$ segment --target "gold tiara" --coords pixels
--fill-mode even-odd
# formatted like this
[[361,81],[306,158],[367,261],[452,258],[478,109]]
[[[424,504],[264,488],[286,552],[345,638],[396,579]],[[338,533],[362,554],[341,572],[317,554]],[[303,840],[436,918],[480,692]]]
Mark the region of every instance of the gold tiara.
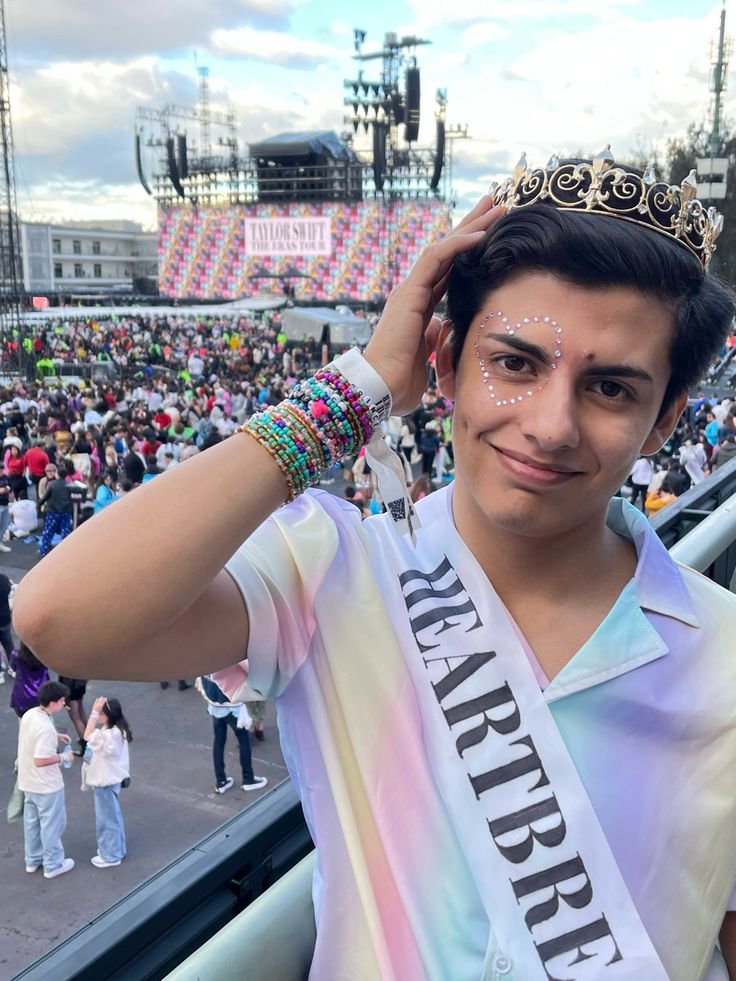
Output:
[[653,164],[649,164],[642,175],[616,164],[609,145],[589,162],[561,162],[555,154],[544,168],[532,169],[527,165],[526,153],[522,155],[511,176],[502,183],[493,182],[488,190],[495,204],[502,204],[509,210],[544,202],[561,209],[570,209],[585,213],[606,215],[636,223],[670,237],[687,248],[706,269],[716,248],[715,242],[723,227],[723,216],[713,207],[706,208],[695,196],[697,192],[695,169],[691,171],[679,186],[667,184],[658,178]]

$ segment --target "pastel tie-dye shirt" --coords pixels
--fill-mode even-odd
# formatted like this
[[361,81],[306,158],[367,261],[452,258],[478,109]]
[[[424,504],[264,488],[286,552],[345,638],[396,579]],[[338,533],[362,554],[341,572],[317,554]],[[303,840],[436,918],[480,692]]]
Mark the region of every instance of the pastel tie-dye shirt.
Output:
[[[418,502],[421,521],[416,547],[395,535],[385,515],[362,522],[355,506],[320,491],[308,492],[270,517],[229,561],[227,568],[241,590],[249,611],[250,639],[244,661],[215,675],[218,682],[234,701],[245,681],[265,696],[276,697],[282,748],[318,851],[313,895],[319,934],[310,977],[323,981],[378,979],[385,981],[477,981],[481,978],[522,981],[494,936],[456,831],[439,795],[425,728],[437,722],[422,717],[406,664],[418,648],[402,649],[385,601],[398,588],[398,572],[411,567],[432,568],[463,546],[453,523],[451,487]],[[639,557],[636,572],[599,628],[547,687],[543,694],[590,799],[642,921],[672,981],[728,978],[719,955],[713,953],[736,874],[736,597],[704,577],[673,562],[644,516],[623,501],[611,502],[608,525],[634,542]],[[489,587],[479,566],[474,590]]]

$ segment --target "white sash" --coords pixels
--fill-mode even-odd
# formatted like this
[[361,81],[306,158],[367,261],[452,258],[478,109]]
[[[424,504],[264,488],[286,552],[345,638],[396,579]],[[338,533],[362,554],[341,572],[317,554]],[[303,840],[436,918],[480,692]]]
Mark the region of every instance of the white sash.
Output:
[[407,659],[426,727],[424,738],[435,767],[437,781],[483,903],[504,963],[518,981],[571,981],[667,981],[667,975],[641,921],[593,809],[505,609],[490,585],[474,586],[482,575],[472,555],[459,538],[437,544],[436,560],[412,560],[410,550],[396,550],[405,568],[389,601],[405,651],[415,642],[418,656]]

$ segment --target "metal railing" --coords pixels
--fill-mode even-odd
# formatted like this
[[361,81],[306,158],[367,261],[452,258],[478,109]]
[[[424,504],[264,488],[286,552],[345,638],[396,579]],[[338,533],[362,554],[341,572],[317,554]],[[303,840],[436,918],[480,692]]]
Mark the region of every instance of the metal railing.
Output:
[[717,470],[701,483],[692,487],[651,519],[651,523],[675,559],[698,570],[721,585],[730,586],[736,567],[736,533],[733,523],[736,509],[736,458]]
[[[83,928],[16,976],[15,981],[46,981],[50,978],[71,981],[160,981],[280,878],[296,866],[313,847],[295,791],[289,781],[285,782],[180,856]],[[666,508],[652,522],[676,560],[703,572],[720,584],[729,587],[736,567],[736,461],[730,463]],[[705,506],[718,504],[717,509],[708,512]]]
[[693,486],[678,498],[653,516],[650,521],[652,525],[669,550],[705,518],[736,494],[736,458],[716,470],[701,483]]
[[292,783],[284,781],[269,793],[182,854],[88,924],[16,975],[15,981],[155,981],[161,979],[210,938],[314,848]]

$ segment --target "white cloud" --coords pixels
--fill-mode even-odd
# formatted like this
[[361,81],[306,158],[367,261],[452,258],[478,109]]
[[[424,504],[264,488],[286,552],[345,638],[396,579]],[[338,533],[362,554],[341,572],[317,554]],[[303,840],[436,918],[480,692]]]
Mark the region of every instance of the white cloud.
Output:
[[329,81],[326,85],[317,76],[307,93],[274,88],[260,82],[255,82],[233,89],[230,93],[232,104],[238,117],[243,143],[251,143],[280,132],[322,128],[340,130],[342,126],[342,108]]
[[717,20],[709,16],[696,19],[675,18],[644,23],[625,16],[600,22],[584,30],[551,32],[519,57],[504,59],[504,49],[494,48],[492,60],[473,53],[471,66],[451,84],[449,116],[469,123],[472,136],[497,141],[506,158],[495,174],[482,171],[482,151],[474,144],[463,145],[463,156],[473,163],[465,174],[462,159],[458,158],[455,172],[459,182],[477,180],[480,187],[479,167],[485,182],[488,176],[506,176],[522,150],[526,150],[531,164],[544,163],[552,152],[593,154],[610,142],[618,159],[626,159],[641,143],[662,150],[668,137],[683,135],[690,123],[704,120],[709,98],[704,76],[708,66],[708,46]]
[[416,22],[424,27],[442,25],[462,25],[477,21],[498,20],[513,22],[533,20],[539,22],[552,18],[564,19],[577,16],[604,18],[619,14],[625,9],[636,5],[637,0],[596,0],[595,4],[587,0],[455,0],[450,5],[443,0],[409,0]]
[[509,29],[493,21],[482,21],[484,22],[475,23],[466,28],[463,33],[463,47],[466,49],[471,49],[497,41],[505,40],[509,35]]
[[[196,82],[177,73],[164,71],[155,57],[147,56],[125,64],[114,62],[61,62],[23,74],[13,87],[13,121],[18,135],[16,151],[28,155],[43,155],[59,158],[74,154],[81,141],[117,134],[128,143],[132,140],[134,107],[138,104],[146,103],[191,101],[196,92]],[[105,173],[106,162],[104,158],[94,162],[98,173]]]
[[99,179],[99,181],[52,181],[34,186],[32,201],[27,200],[23,191],[19,190],[19,210],[23,220],[59,222],[70,220],[96,220],[124,218],[140,222],[147,229],[155,229],[157,220],[155,203],[145,193],[139,184],[111,184]]
[[155,3],[145,3],[140,0],[19,0],[7,4],[8,34],[13,44],[27,54],[49,58],[103,58],[122,55],[139,55],[144,51],[179,51],[201,47],[212,30],[246,25],[279,28],[286,26],[298,0],[159,0]]
[[211,36],[211,44],[214,50],[223,55],[239,57],[249,57],[260,61],[301,68],[313,67],[329,60],[344,58],[344,52],[335,46],[304,38],[297,38],[290,34],[273,31],[258,31],[246,26],[229,30],[225,29],[216,29]]

